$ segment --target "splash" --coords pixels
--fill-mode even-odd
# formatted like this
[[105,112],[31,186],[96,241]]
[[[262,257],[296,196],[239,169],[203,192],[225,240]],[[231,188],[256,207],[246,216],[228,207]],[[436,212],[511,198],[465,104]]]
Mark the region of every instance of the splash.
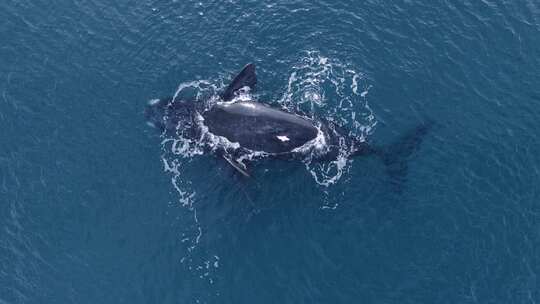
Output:
[[[377,123],[372,111],[369,106],[367,98],[370,87],[366,84],[362,84],[364,77],[362,73],[358,72],[352,67],[337,60],[331,59],[322,55],[316,51],[308,51],[294,67],[289,77],[287,87],[279,102],[282,106],[290,111],[304,113],[315,120],[321,117],[340,126],[344,130],[349,131],[342,136],[354,137],[364,142]],[[323,163],[313,161],[314,158],[309,155],[304,161],[305,166],[318,184],[327,187],[338,182],[341,178],[350,168],[352,148],[345,144],[345,138],[340,138],[339,154],[335,160]]]
[[[315,121],[326,120],[340,127],[339,152],[334,160],[322,163],[315,160],[314,154],[324,153],[326,147],[324,136],[320,136],[296,150],[306,152],[304,163],[307,169],[319,185],[327,187],[338,182],[348,171],[352,162],[351,157],[353,147],[347,146],[345,137],[352,137],[364,142],[377,123],[372,111],[369,106],[367,97],[369,92],[370,86],[364,83],[364,75],[349,65],[322,55],[316,51],[308,51],[292,69],[284,92],[278,103],[284,108],[296,113],[302,113]],[[196,122],[201,133],[200,138],[194,139],[183,135],[181,131],[186,129],[182,121],[178,124],[176,136],[163,139],[163,146],[170,145],[170,152],[180,157],[189,159],[206,151],[213,151],[219,147],[225,147],[232,150],[239,149],[238,144],[230,142],[225,138],[209,133],[200,114]],[[220,101],[218,94],[225,87],[221,79],[217,81],[203,80],[181,83],[175,93],[173,100],[194,99],[200,106],[201,113]],[[240,162],[268,157],[266,153],[248,151],[235,159]],[[254,99],[249,90],[241,90],[239,95],[232,101]]]
[[[186,250],[179,260],[192,274],[206,281],[210,284],[214,283],[214,272],[219,268],[219,256],[214,253],[208,252],[199,246],[204,231],[197,216],[197,193],[193,188],[189,179],[185,179],[185,172],[191,170],[190,166],[193,159],[205,151],[205,145],[217,145],[225,139],[214,136],[208,132],[201,132],[203,137],[196,139],[191,138],[183,133],[187,125],[194,123],[188,119],[178,121],[175,134],[171,135],[164,132],[161,136],[161,157],[165,172],[171,176],[171,183],[178,195],[178,202],[171,202],[171,206],[181,206],[185,212],[182,219],[183,225],[179,237]],[[195,101],[202,111],[211,107],[218,99],[218,93],[223,87],[222,81],[199,80],[180,84],[174,94],[171,102]],[[195,119],[195,123],[201,124],[200,120]],[[164,116],[164,121],[170,118]]]
[[[339,139],[339,153],[334,160],[322,163],[315,161],[314,154],[324,153],[326,144],[322,135],[296,150],[308,153],[303,162],[317,184],[327,187],[338,182],[349,170],[351,161],[352,147],[346,145],[346,137],[352,137],[364,142],[377,123],[372,111],[369,106],[367,97],[369,92],[370,86],[364,83],[364,75],[349,65],[322,55],[316,51],[307,51],[292,68],[285,91],[278,102],[283,107],[294,113],[302,113],[315,121],[326,120],[340,127],[339,133],[344,137]],[[168,151],[181,158],[190,159],[207,151],[213,151],[221,146],[232,150],[239,149],[239,144],[230,142],[225,138],[210,133],[204,123],[203,118],[199,115],[195,121],[201,137],[194,139],[181,133],[186,129],[186,125],[193,122],[178,122],[176,136],[168,137],[164,136],[162,146]],[[208,80],[194,81],[180,84],[174,95],[173,101],[189,99],[196,101],[199,106],[200,114],[220,101],[218,94],[224,87],[223,81],[220,79],[216,81]],[[240,162],[268,157],[266,153],[247,151],[236,159]],[[239,95],[232,101],[254,99],[249,90],[241,90]]]
[[[350,170],[352,147],[348,146],[346,137],[354,137],[362,141],[371,133],[377,122],[368,104],[367,96],[370,88],[364,81],[364,76],[348,65],[321,55],[318,51],[308,51],[292,68],[285,91],[278,102],[283,108],[295,113],[300,113],[316,121],[327,120],[341,127],[340,133],[343,137],[339,139],[339,153],[334,160],[327,162],[318,162],[315,157],[317,153],[323,153],[328,146],[323,132],[319,130],[318,137],[295,150],[306,156],[303,161],[306,168],[317,184],[322,185],[325,193],[331,185],[338,183]],[[204,120],[200,115],[193,120],[189,119],[178,122],[175,134],[163,133],[161,145],[164,171],[171,175],[171,183],[179,196],[178,204],[191,214],[191,225],[185,223],[186,229],[181,236],[182,243],[186,244],[187,254],[180,259],[181,263],[187,264],[189,269],[208,282],[213,283],[212,272],[218,268],[219,257],[211,252],[196,252],[204,232],[197,216],[197,194],[193,189],[189,179],[184,177],[192,171],[198,170],[192,162],[197,156],[224,146],[230,149],[239,149],[238,144],[230,142],[225,138],[210,133],[204,124]],[[219,94],[225,86],[222,78],[213,80],[199,80],[180,84],[175,93],[172,102],[195,101],[200,114],[220,101]],[[240,153],[237,159],[240,163],[268,157],[267,153],[261,152]],[[183,133],[187,124],[196,124],[201,136],[194,138]],[[243,89],[234,101],[255,99],[249,90]],[[325,205],[325,208],[334,208],[338,206]]]

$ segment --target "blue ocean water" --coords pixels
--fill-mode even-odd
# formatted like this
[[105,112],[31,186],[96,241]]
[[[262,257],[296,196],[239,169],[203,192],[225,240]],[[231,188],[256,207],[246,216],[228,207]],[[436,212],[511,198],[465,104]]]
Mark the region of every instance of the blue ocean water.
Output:
[[[540,2],[531,0],[439,1],[181,1],[80,1],[4,0],[0,4],[0,303],[538,303],[540,298],[540,130]],[[384,164],[374,156],[318,165],[295,162],[263,161],[254,170],[254,179],[244,180],[218,159],[205,155],[190,156],[144,123],[144,105],[152,98],[170,96],[186,86],[202,93],[221,88],[247,62],[255,62],[259,80],[256,94],[263,100],[303,106],[341,123],[377,145],[388,145],[426,118],[437,122],[408,161],[408,173],[400,191],[393,190]]]

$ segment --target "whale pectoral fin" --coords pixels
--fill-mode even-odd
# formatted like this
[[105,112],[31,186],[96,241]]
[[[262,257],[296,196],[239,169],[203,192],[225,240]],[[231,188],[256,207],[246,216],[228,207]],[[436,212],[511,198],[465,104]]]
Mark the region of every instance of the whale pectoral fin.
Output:
[[251,91],[253,91],[257,82],[255,71],[255,64],[251,63],[245,66],[239,74],[235,77],[231,83],[221,95],[221,97],[224,101],[228,101],[233,99],[235,92],[242,88],[246,86],[250,88]]
[[246,177],[251,177],[247,170],[246,166],[240,162],[235,160],[229,156],[227,155],[223,155],[223,158],[236,170],[241,174]]

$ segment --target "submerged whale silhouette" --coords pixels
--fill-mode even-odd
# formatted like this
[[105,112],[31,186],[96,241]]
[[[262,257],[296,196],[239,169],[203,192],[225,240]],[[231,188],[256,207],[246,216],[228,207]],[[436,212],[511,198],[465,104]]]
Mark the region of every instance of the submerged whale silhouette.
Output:
[[[246,87],[253,92],[257,81],[254,64],[247,64],[220,95],[220,101],[207,109],[202,109],[199,102],[178,99],[172,97],[152,100],[147,106],[145,114],[149,124],[167,133],[180,132],[184,137],[194,140],[215,139],[207,150],[213,154],[222,157],[233,167],[244,176],[250,175],[246,162],[240,160],[242,155],[257,153],[271,158],[288,159],[304,159],[308,153],[312,161],[326,161],[336,159],[343,147],[347,147],[351,156],[376,154],[381,157],[392,175],[403,177],[406,173],[406,159],[417,147],[431,124],[422,124],[404,136],[394,145],[384,148],[374,148],[368,142],[349,135],[347,131],[338,125],[323,118],[313,119],[299,113],[292,113],[256,101],[236,98],[239,91]],[[221,139],[226,139],[224,144],[220,141],[215,141],[216,136]]]

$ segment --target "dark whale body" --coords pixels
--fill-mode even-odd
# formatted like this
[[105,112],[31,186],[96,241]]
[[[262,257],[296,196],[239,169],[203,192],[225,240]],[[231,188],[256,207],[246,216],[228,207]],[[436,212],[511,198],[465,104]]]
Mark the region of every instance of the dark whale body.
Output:
[[[166,133],[180,132],[182,136],[196,140],[202,138],[203,126],[213,135],[225,138],[230,142],[236,144],[238,148],[232,150],[228,147],[213,147],[209,151],[222,157],[238,171],[244,175],[249,176],[245,164],[235,159],[243,153],[263,152],[266,156],[284,159],[295,159],[303,157],[305,153],[312,153],[307,149],[300,149],[321,136],[325,144],[323,151],[312,157],[312,160],[322,161],[336,159],[344,143],[352,156],[373,154],[381,157],[392,175],[403,176],[406,172],[406,159],[416,149],[432,123],[424,123],[402,138],[395,144],[385,148],[374,148],[364,141],[347,135],[345,130],[331,122],[321,119],[316,121],[299,114],[292,113],[251,100],[235,100],[238,91],[246,87],[253,91],[257,82],[254,64],[247,64],[220,96],[221,100],[208,109],[200,109],[196,101],[177,100],[173,97],[151,100],[145,111],[148,123]],[[202,119],[202,124],[198,123]]]
[[237,142],[242,147],[255,151],[263,151],[267,153],[287,153],[306,144],[308,142],[316,138],[318,130],[313,123],[305,118],[289,113],[258,103],[250,101],[241,101],[230,104],[219,104],[214,106],[203,114],[204,122],[211,133],[227,138],[230,142]]
[[[238,91],[246,87],[253,91],[257,82],[254,64],[247,64],[220,96],[221,100],[208,109],[199,109],[195,101],[175,100],[171,98],[155,99],[148,104],[146,111],[146,116],[150,124],[161,129],[161,131],[173,133],[180,130],[183,136],[190,138],[197,138],[201,136],[201,130],[194,121],[198,115],[203,118],[203,123],[211,134],[223,137],[230,142],[239,144],[241,150],[255,152],[262,152],[268,155],[278,155],[282,158],[288,154],[296,154],[298,149],[316,138],[322,131],[328,142],[333,142],[337,134],[331,134],[326,126],[320,129],[320,123],[301,115],[284,111],[253,100],[235,100]],[[178,126],[190,120],[189,126]],[[219,148],[212,151],[223,152]]]

